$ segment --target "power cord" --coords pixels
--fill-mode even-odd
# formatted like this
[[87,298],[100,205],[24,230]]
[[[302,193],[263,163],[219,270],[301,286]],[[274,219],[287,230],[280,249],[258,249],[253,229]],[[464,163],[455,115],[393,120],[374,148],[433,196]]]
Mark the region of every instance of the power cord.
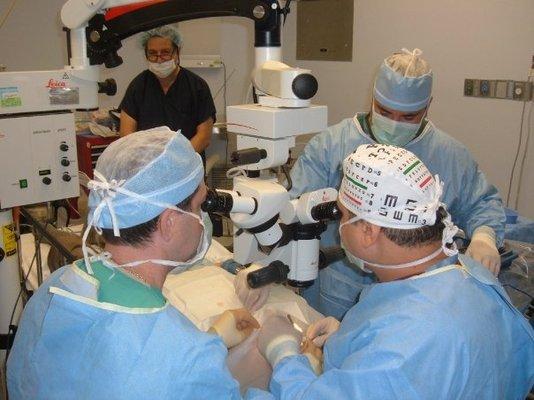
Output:
[[[520,121],[519,139],[513,164],[509,180],[507,197],[506,202],[506,206],[509,207],[510,203],[513,181],[514,181],[515,172],[523,140],[523,132],[524,118],[527,101],[525,100],[523,103]],[[528,80],[530,83],[530,78]],[[529,129],[530,132],[530,126]],[[516,201],[517,204],[517,198]]]
[[0,21],[0,29],[2,28],[7,19],[11,14],[18,0],[13,0],[8,9]]
[[[22,295],[22,293],[26,291],[26,283],[31,272],[35,261],[37,256],[37,248],[35,252],[27,272],[24,278],[21,282],[21,286],[16,300],[12,310],[8,327],[8,332],[11,332],[11,329],[18,303]],[[10,347],[8,345],[7,347],[4,362],[4,370],[7,374],[7,363],[10,351]],[[37,240],[37,246],[40,246],[43,235],[41,234]],[[47,221],[44,227],[45,231],[48,225],[50,223]]]
[[[220,61],[223,68],[224,79],[223,83],[215,93],[213,97],[214,101],[218,97],[222,90],[223,96],[223,104],[225,116],[226,116],[227,102],[228,104],[227,95],[227,90],[228,82],[232,77],[236,71],[235,67],[229,75],[227,73],[227,67],[224,61]],[[229,139],[226,133],[225,154],[225,165],[229,164],[228,163],[228,157]]]
[[[222,66],[223,64],[224,76],[224,84],[223,99],[225,118],[227,120],[226,112],[227,108],[227,72],[226,65],[223,61]],[[225,166],[227,166],[228,162],[228,157],[229,139],[227,131],[225,133],[226,144],[225,142]],[[235,68],[232,73],[235,72]]]
[[[519,202],[521,190],[521,185],[524,169],[525,160],[528,153],[529,148],[529,144],[531,133],[532,124],[531,121],[533,103],[531,100],[529,111],[527,118],[527,123],[528,129],[526,138],[525,147],[521,161],[519,172],[519,178],[516,195],[515,202],[515,209],[517,209]],[[528,83],[531,79],[530,77]]]
[[281,167],[283,172],[286,177],[287,181],[287,185],[286,190],[289,191],[292,189],[292,180],[287,165],[282,165],[282,167]]
[[510,200],[515,171],[522,143],[523,137],[523,124],[524,114],[526,106],[526,100],[523,104],[521,116],[521,122],[519,136],[519,140],[516,151],[512,168],[510,175],[508,188],[508,192],[506,202],[506,206],[509,207]]

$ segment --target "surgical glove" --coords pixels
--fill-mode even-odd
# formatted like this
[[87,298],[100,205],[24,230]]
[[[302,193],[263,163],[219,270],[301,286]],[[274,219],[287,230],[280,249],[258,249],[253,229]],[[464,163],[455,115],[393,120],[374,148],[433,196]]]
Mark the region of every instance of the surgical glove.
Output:
[[258,338],[258,348],[260,352],[267,360],[270,364],[273,369],[279,361],[288,356],[299,354],[299,350],[301,339],[301,334],[293,326],[287,317],[274,315],[266,319],[260,330]]
[[215,333],[220,336],[227,348],[233,347],[245,340],[254,330],[260,328],[258,321],[252,316],[248,310],[241,308],[243,309],[227,310],[222,313],[212,325],[208,332]]
[[496,244],[495,233],[492,228],[485,226],[481,226],[474,231],[470,244],[466,250],[466,254],[483,265],[488,269],[496,276],[497,276],[500,270],[501,260]]
[[247,281],[247,274],[264,267],[256,264],[254,264],[249,267],[238,272],[234,281],[235,292],[245,308],[249,309],[253,313],[262,307],[266,302],[269,296],[270,290],[270,285],[254,289],[250,288]]
[[307,339],[309,338],[304,337],[301,344],[301,353],[307,357],[313,370],[316,375],[321,375],[323,371],[323,352],[321,348],[316,346],[315,345],[312,340]]
[[328,317],[320,320],[310,325],[307,330],[306,335],[307,339],[313,341],[314,345],[321,348],[325,345],[324,344],[329,337],[339,329],[340,322],[336,319],[332,317]]

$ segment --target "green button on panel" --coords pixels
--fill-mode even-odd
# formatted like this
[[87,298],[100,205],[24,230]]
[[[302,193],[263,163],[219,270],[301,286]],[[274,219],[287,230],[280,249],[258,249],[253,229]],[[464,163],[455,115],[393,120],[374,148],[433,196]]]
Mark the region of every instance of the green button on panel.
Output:
[[25,179],[21,179],[23,180],[19,180],[19,184],[21,189],[27,188],[28,186],[27,180]]

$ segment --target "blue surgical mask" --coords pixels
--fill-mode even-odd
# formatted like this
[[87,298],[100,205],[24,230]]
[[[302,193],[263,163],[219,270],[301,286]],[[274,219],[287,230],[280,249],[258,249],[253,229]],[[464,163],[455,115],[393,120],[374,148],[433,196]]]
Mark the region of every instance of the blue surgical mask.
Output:
[[410,123],[395,121],[384,116],[377,112],[373,106],[372,112],[371,129],[377,141],[382,144],[394,145],[399,147],[403,147],[416,137],[418,131],[421,125],[421,123],[414,124]]

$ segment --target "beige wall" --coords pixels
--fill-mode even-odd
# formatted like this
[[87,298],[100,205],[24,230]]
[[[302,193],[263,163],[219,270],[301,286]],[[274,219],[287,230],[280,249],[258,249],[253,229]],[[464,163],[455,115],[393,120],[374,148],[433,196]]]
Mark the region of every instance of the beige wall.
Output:
[[[295,60],[297,2],[292,2],[292,9],[283,32],[285,62],[312,69],[319,81],[320,89],[314,102],[328,105],[330,124],[368,109],[373,75],[378,65],[386,55],[403,47],[420,47],[435,72],[434,96],[430,116],[437,125],[462,142],[469,148],[489,178],[506,198],[509,177],[518,141],[522,104],[514,101],[466,98],[462,96],[463,81],[466,77],[496,79],[525,80],[534,50],[534,0],[402,0],[357,0],[355,6],[353,62],[315,62]],[[9,70],[59,68],[65,63],[66,52],[58,16],[63,0],[19,0],[15,10],[0,32],[0,64],[6,64]],[[253,63],[253,30],[251,21],[238,18],[214,18],[180,23],[185,39],[184,54],[220,54],[227,65],[228,75],[235,70],[228,84],[228,104],[241,103],[248,87],[248,79]],[[113,76],[119,82],[119,94],[114,98],[102,98],[101,105],[108,107],[117,106],[129,80],[146,66],[135,37],[125,40],[121,54],[126,62],[117,69],[103,71],[103,77]],[[519,211],[534,219],[534,138],[531,138],[523,175]],[[207,80],[214,94],[223,82],[223,70],[203,70],[198,73]],[[220,119],[224,118],[222,92],[215,100]],[[225,142],[215,137],[213,151],[223,152]],[[0,16],[4,12],[11,0],[0,0]],[[527,104],[526,115],[533,102]],[[529,128],[534,130],[532,119]]]
[[[295,60],[296,24],[295,7],[287,21],[284,38],[284,56],[288,63],[312,69],[319,80],[320,87],[316,102],[328,105],[330,124],[369,108],[372,81],[376,68],[385,56],[404,47],[410,48],[419,47],[424,51],[424,56],[432,65],[435,75],[434,96],[430,116],[438,126],[465,144],[470,150],[491,182],[497,186],[502,196],[506,198],[509,178],[518,141],[522,106],[520,102],[501,100],[464,98],[462,94],[464,78],[476,78],[526,80],[531,59],[534,54],[534,1],[530,0],[402,0],[357,0],[355,4],[353,62],[315,62]],[[530,142],[523,175],[519,207],[520,212],[534,219],[534,136]],[[525,126],[534,131],[534,121],[525,121]],[[531,101],[526,108],[526,115],[532,105]]]

